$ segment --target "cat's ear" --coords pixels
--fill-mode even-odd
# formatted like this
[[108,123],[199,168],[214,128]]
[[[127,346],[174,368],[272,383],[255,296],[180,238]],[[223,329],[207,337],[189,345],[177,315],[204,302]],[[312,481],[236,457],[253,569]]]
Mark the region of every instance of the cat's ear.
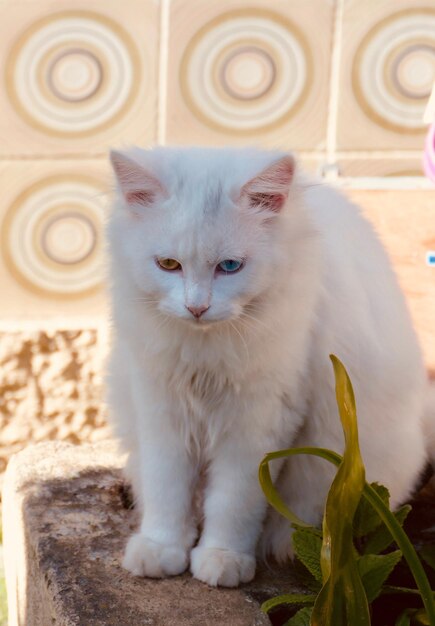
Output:
[[111,164],[121,191],[129,208],[147,207],[154,203],[157,198],[167,195],[161,183],[155,176],[122,152],[111,150],[110,157]]
[[244,204],[248,204],[251,207],[274,213],[280,212],[286,201],[289,193],[295,170],[295,162],[292,156],[287,155],[273,163],[245,184],[242,188],[240,197]]

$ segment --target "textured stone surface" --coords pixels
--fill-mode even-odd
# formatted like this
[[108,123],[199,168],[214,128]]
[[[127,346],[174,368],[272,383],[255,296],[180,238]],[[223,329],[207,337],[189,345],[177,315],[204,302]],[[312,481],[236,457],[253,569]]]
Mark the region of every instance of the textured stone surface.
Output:
[[235,590],[211,588],[186,574],[172,579],[156,580],[135,578],[121,568],[120,563],[125,542],[136,525],[135,510],[129,509],[121,470],[123,460],[111,442],[74,446],[64,443],[47,442],[32,446],[14,456],[9,464],[4,485],[4,518],[5,562],[10,610],[9,626],[48,626],[52,624],[67,626],[136,626],[148,624],[154,626],[259,626],[269,624],[268,618],[260,612],[259,601],[290,589],[291,576],[290,570],[266,569],[259,571],[254,582]]
[[31,442],[56,439],[75,443],[96,441],[108,436],[108,431],[105,422],[105,410],[102,389],[102,365],[96,330],[70,330],[66,331],[0,332],[0,477],[10,456]]
[[[48,442],[29,447],[13,457],[7,469],[4,490],[4,519],[5,559],[9,604],[9,626],[143,626],[265,626],[270,623],[258,607],[262,601],[282,593],[302,590],[295,580],[295,570],[290,564],[284,567],[259,568],[254,581],[236,590],[210,588],[187,574],[169,579],[157,580],[135,578],[121,568],[120,563],[127,538],[137,525],[136,512],[129,507],[129,495],[121,471],[124,461],[112,441],[76,446],[65,443]],[[406,522],[406,530],[418,548],[435,543],[435,478],[428,473],[422,480],[422,487],[412,502],[413,509]],[[395,570],[393,583],[399,586],[415,586],[406,569],[400,566]],[[390,612],[398,608],[388,600],[384,607],[378,606],[376,615],[386,608],[388,619],[375,619],[373,625],[392,623]],[[285,610],[273,614],[273,626],[282,626],[290,616]],[[435,588],[435,571],[429,570],[430,582]]]

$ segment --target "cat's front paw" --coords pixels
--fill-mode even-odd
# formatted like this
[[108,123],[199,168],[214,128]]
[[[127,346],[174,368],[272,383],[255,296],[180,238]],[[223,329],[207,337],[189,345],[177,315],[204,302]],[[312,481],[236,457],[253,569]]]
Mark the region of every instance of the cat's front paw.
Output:
[[234,552],[229,550],[197,546],[191,553],[191,571],[194,577],[212,586],[236,587],[243,582],[249,582],[255,576],[255,560],[251,555]]
[[188,553],[184,547],[174,544],[160,544],[150,539],[141,533],[137,533],[130,538],[127,544],[122,564],[124,568],[131,572],[134,576],[143,576],[147,577],[158,578],[177,575],[182,573],[187,569],[188,563]]

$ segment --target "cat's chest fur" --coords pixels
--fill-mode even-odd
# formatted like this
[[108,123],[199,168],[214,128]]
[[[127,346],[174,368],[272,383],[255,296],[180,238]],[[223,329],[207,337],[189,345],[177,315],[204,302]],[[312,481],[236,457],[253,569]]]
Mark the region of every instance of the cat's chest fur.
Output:
[[[250,428],[256,420],[260,421],[264,419],[262,411],[265,402],[275,404],[277,421],[281,419],[283,412],[290,410],[291,398],[295,395],[291,359],[288,355],[284,358],[276,352],[274,359],[272,353],[279,349],[267,334],[263,338],[249,339],[224,333],[220,337],[196,333],[186,337],[174,336],[164,342],[160,341],[152,359],[154,372],[158,372],[158,380],[170,402],[172,419],[189,449],[196,448],[203,454],[227,433],[234,429],[236,422],[242,428]],[[274,362],[274,366],[265,371],[264,364],[266,358]],[[259,410],[250,410],[246,407],[255,407]]]
[[168,391],[179,404],[185,408],[187,413],[199,419],[203,416],[206,407],[209,414],[223,405],[224,401],[233,400],[238,396],[249,375],[249,364],[243,359],[233,354],[233,358],[225,357],[225,341],[221,341],[219,350],[214,342],[202,337],[200,341],[195,338],[190,338],[178,344],[174,344],[160,355],[161,362],[166,364],[165,384]]

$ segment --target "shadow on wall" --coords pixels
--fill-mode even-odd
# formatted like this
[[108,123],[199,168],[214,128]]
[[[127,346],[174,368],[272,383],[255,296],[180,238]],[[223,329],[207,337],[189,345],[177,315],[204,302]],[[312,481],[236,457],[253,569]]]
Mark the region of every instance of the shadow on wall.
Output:
[[105,425],[105,407],[103,400],[101,373],[102,365],[97,343],[97,334],[95,330],[67,331],[0,332],[0,475],[4,472],[9,457],[26,445],[28,441],[36,442],[49,439],[58,439],[75,443],[86,441],[96,441],[108,436],[108,431]]

